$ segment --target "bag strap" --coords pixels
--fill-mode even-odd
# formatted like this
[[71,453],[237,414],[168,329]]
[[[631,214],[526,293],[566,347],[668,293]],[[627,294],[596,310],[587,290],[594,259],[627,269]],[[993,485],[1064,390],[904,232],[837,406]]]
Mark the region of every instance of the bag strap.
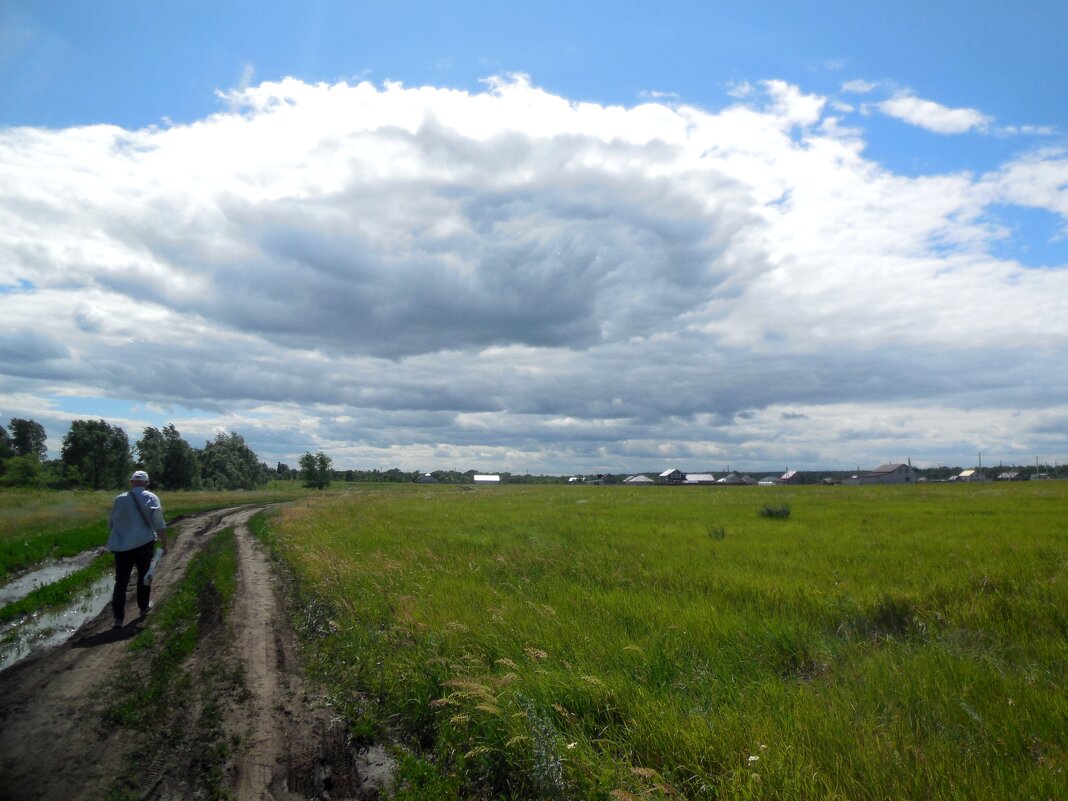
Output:
[[138,499],[136,495],[131,488],[128,494],[138,511],[142,519],[150,531],[155,532],[151,524],[143,506]]

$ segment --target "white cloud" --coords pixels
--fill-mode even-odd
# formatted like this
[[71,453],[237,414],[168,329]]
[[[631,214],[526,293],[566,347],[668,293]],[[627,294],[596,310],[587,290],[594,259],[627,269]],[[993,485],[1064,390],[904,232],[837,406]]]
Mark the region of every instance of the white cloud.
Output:
[[238,86],[241,91],[247,90],[252,83],[255,73],[255,66],[246,62],[243,66]]
[[638,96],[643,99],[660,100],[675,100],[679,99],[679,95],[674,92],[670,92],[655,90],[643,90],[638,92]]
[[753,85],[747,81],[730,84],[727,89],[727,94],[732,97],[739,99],[743,99],[750,96],[754,90]]
[[907,92],[901,92],[888,99],[877,104],[878,109],[889,116],[936,133],[947,134],[957,134],[973,131],[985,132],[994,120],[975,109],[967,108],[950,108],[929,100],[925,100]]
[[[510,470],[642,469],[686,456],[699,466],[883,462],[894,443],[918,461],[981,439],[1007,449],[1064,416],[1067,270],[1029,270],[988,254],[997,233],[984,222],[988,204],[1039,206],[1068,219],[1064,155],[1050,150],[1023,156],[986,175],[899,176],[864,157],[863,135],[827,115],[828,99],[778,80],[719,112],[649,101],[630,108],[574,102],[536,88],[525,75],[491,79],[482,93],[400,85],[265,83],[227,94],[233,108],[192,124],[131,131],[110,127],[0,130],[0,287],[20,287],[0,294],[0,407],[36,402],[58,421],[64,395],[135,400],[204,439],[219,425],[238,430],[271,462],[322,446],[341,464],[432,468],[441,462]],[[1022,408],[1016,428],[988,424]],[[1019,351],[1020,340],[1044,345]]]
[[1068,151],[1060,149],[1047,149],[1020,157],[1005,165],[998,171],[984,177],[984,185],[1008,203],[1051,211],[1060,216],[1064,225],[1068,230]]
[[840,89],[844,92],[864,94],[873,91],[879,84],[860,79],[854,79],[842,83]]
[[996,134],[1000,136],[1052,136],[1056,134],[1056,129],[1052,126],[1045,126],[1024,125],[1020,126],[999,126],[996,130]]

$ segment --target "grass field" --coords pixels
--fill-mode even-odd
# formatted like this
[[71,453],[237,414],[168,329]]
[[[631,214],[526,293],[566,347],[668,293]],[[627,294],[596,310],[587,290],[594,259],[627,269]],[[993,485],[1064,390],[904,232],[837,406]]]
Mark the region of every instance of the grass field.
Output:
[[[0,583],[7,576],[48,558],[72,556],[94,547],[103,546],[107,539],[107,519],[116,491],[100,492],[79,491],[13,490],[0,490]],[[168,520],[190,513],[234,505],[290,500],[308,493],[298,482],[274,482],[263,490],[224,492],[188,491],[159,493]]]
[[[1051,799],[1068,797],[1068,482],[1017,485],[759,488],[492,487],[464,493],[448,486],[379,488],[292,504],[270,520],[266,538],[294,569],[310,664],[328,683],[359,736],[387,730],[409,742],[417,758],[406,770],[408,797],[819,799]],[[791,511],[788,517],[760,516],[768,504]]]

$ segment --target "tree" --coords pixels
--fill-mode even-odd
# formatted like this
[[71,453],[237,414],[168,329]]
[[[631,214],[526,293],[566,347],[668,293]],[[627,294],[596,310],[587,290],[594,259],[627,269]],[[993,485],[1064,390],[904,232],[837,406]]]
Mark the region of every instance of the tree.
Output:
[[0,477],[4,476],[6,469],[6,460],[14,456],[13,449],[10,437],[4,427],[0,424]]
[[138,455],[138,466],[147,472],[154,486],[162,486],[162,476],[166,453],[166,444],[162,432],[153,427],[145,427],[141,439],[134,445]]
[[306,453],[299,459],[301,477],[306,488],[324,489],[330,485],[332,474],[332,460],[323,451],[319,451],[314,455]]
[[251,489],[268,482],[268,470],[266,465],[258,461],[258,457],[246,444],[242,436],[236,433],[220,433],[215,440],[207,442],[204,448],[199,454],[203,484],[206,488],[227,490],[238,489]]
[[71,428],[64,438],[61,455],[64,474],[70,483],[76,486],[88,486],[95,490],[122,486],[128,478],[132,460],[127,435],[121,428],[109,424],[102,419],[97,421],[72,420]]
[[36,455],[39,460],[45,460],[47,453],[45,429],[38,422],[28,419],[12,418],[9,424],[11,444],[15,456],[27,456]]
[[0,424],[0,460],[6,459],[14,455],[12,442],[10,437],[4,427]]
[[172,423],[165,428],[162,433],[164,441],[164,461],[161,476],[163,486],[169,489],[191,489],[199,486],[201,479],[200,463],[196,452],[180,435]]
[[36,455],[28,456],[14,456],[5,461],[0,479],[0,486],[15,487],[43,487],[46,481],[46,474],[40,461]]
[[140,466],[148,472],[154,486],[167,489],[190,489],[200,485],[200,468],[196,453],[181,437],[174,425],[170,424],[161,431],[152,427],[146,427],[141,440],[136,443]]

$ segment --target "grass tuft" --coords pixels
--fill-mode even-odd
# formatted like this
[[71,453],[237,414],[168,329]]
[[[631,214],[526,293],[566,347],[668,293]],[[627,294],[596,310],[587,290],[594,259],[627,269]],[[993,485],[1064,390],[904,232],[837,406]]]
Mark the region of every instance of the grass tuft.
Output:
[[759,509],[758,514],[761,518],[782,519],[786,519],[790,517],[791,509],[787,503],[775,506],[769,505],[764,505]]

